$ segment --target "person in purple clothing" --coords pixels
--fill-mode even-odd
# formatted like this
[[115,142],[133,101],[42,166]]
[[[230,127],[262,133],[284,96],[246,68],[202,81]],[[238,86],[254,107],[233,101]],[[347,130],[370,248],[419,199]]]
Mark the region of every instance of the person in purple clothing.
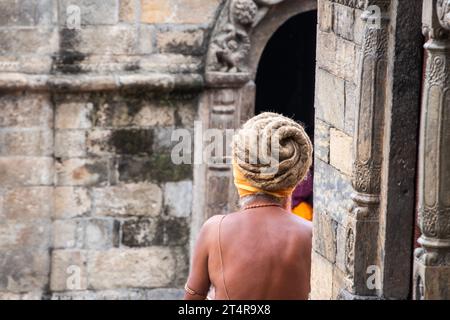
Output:
[[311,168],[304,181],[303,181],[297,186],[292,195],[292,212],[297,215],[309,221],[312,221],[313,217],[312,194],[313,196],[313,174]]

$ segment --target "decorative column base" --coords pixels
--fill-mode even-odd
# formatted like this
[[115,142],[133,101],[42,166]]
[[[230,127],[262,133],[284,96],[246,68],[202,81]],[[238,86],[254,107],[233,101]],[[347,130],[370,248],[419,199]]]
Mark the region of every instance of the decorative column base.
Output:
[[416,300],[450,300],[450,253],[444,249],[444,253],[440,248],[428,248],[426,251],[422,248],[418,248],[415,252],[413,290],[413,298]]

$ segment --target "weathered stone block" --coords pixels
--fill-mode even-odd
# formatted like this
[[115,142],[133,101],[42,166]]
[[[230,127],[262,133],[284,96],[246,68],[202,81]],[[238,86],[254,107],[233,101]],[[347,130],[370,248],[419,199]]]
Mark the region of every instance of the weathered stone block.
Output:
[[354,35],[354,31],[355,17],[354,9],[350,7],[342,5],[336,3],[334,6],[334,22],[333,29],[336,34],[348,40],[353,40]]
[[142,101],[142,99],[133,98],[129,98],[128,101],[110,101],[99,104],[99,106],[96,111],[96,126],[105,127],[115,127],[113,128],[131,126],[146,127],[161,126],[173,126],[175,122],[174,112],[175,108],[163,104],[162,102],[159,106],[156,101]]
[[212,21],[220,3],[220,0],[192,0],[188,1],[180,0],[141,0],[141,22],[146,23],[166,23],[189,24],[207,24]]
[[[167,54],[154,54],[142,57],[141,57],[139,65],[141,71],[156,72],[163,72],[192,74],[201,72],[203,64],[203,59],[198,56],[190,56],[175,54],[165,53]],[[192,78],[193,84],[198,83],[198,79],[195,79],[196,75],[186,75]]]
[[135,0],[120,0],[119,15],[119,19],[120,21],[129,22],[135,22],[136,20],[136,11]]
[[81,61],[84,55],[96,54],[97,55],[108,55],[135,54],[137,50],[138,37],[135,26],[131,25],[116,25],[112,26],[100,25],[95,26],[86,26],[80,29],[68,29],[60,33],[60,37],[62,37],[61,48],[67,52],[74,52],[78,53]]
[[73,158],[82,157],[86,156],[86,132],[83,130],[56,130],[55,135],[55,157],[68,158]]
[[103,184],[108,181],[108,161],[104,159],[87,159],[73,158],[56,163],[56,175],[57,185],[62,186],[89,186]]
[[340,77],[350,82],[354,82],[357,74],[357,49],[355,44],[351,41],[346,40],[341,38],[336,38],[336,69],[335,74]]
[[52,25],[56,20],[56,2],[52,0],[3,0],[0,4],[0,26],[23,26],[46,25]]
[[87,189],[80,187],[56,187],[54,190],[54,218],[60,219],[65,218],[70,218],[85,215],[90,212],[91,208],[91,200],[89,195]]
[[155,49],[154,50],[155,40],[155,30],[154,26],[144,25],[140,25],[140,29],[137,52],[139,54],[144,54],[144,55],[153,53]]
[[319,28],[321,31],[328,32],[332,31],[333,25],[333,3],[327,0],[319,0],[318,3],[318,22]]
[[338,128],[342,129],[344,128],[345,110],[345,81],[321,69],[318,69],[316,75],[316,96],[315,101],[316,117]]
[[329,162],[330,134],[330,125],[316,118],[315,124],[314,135],[315,135],[314,142],[314,152],[316,157],[327,163]]
[[22,247],[18,250],[9,250],[0,252],[0,291],[5,291],[15,293],[38,291],[44,290],[48,284],[48,276],[50,269],[50,260],[48,250],[43,251],[27,250]]
[[82,242],[84,230],[83,222],[79,220],[55,220],[53,223],[53,249],[76,248],[81,248],[83,244]]
[[164,202],[168,213],[173,216],[178,217],[189,217],[191,213],[192,207],[192,194],[193,190],[192,181],[181,181],[179,182],[169,182],[164,185]]
[[7,157],[5,158],[0,158],[0,180],[3,187],[8,186],[38,186],[53,185],[53,158],[35,157]]
[[311,280],[311,292],[310,296],[311,300],[331,300],[333,295],[333,264],[319,254],[313,250],[312,255]]
[[119,245],[119,230],[120,226],[119,222],[111,219],[91,219],[86,222],[85,233],[85,249],[103,249],[107,248],[116,247]]
[[353,138],[338,130],[331,128],[330,131],[330,164],[348,176],[352,176],[353,158]]
[[155,154],[148,158],[132,158],[124,157],[120,159],[118,164],[119,176],[120,181],[129,182],[154,181],[162,182],[177,181],[192,179],[192,165],[184,164],[177,165],[173,163],[169,154],[158,153],[160,154]]
[[34,220],[27,223],[16,223],[9,221],[3,221],[0,225],[0,250],[8,249],[11,250],[17,250],[26,248],[38,250],[47,250],[50,244],[50,237],[51,229],[49,221],[44,219],[45,220]]
[[113,249],[106,251],[90,251],[88,257],[89,287],[97,290],[133,287],[146,288],[164,287],[169,285],[172,281],[175,275],[176,269],[176,258],[173,251],[169,248],[165,247],[149,247],[151,248],[133,249]]
[[163,217],[159,219],[151,218],[129,220],[124,222],[122,229],[122,243],[127,246],[132,247],[146,247],[154,245],[169,246],[181,246],[186,245],[189,239],[189,224],[186,218]]
[[154,134],[152,129],[131,129],[109,130],[97,129],[88,133],[87,146],[89,154],[97,156],[124,154],[129,155],[140,155],[151,154],[153,151]]
[[158,231],[156,236],[155,243],[158,244],[168,246],[179,246],[186,245],[189,239],[189,220],[185,218],[177,218],[172,217],[168,218],[164,218],[160,219],[158,225],[157,229]]
[[189,253],[186,247],[182,246],[183,247],[173,247],[173,250],[176,261],[175,276],[171,286],[181,288],[186,284],[189,273],[189,268],[190,264],[189,257]]
[[18,27],[14,28],[4,28],[0,29],[0,37],[2,40],[2,45],[0,48],[0,54],[31,54],[46,55],[55,53],[58,49],[58,33],[56,28],[50,27],[39,27],[35,28],[25,27]]
[[340,172],[322,161],[316,158],[314,165],[314,200],[315,212],[327,213],[335,220],[339,223],[341,223],[348,213],[353,203],[351,199],[351,195],[353,191],[351,184],[350,178],[341,174]]
[[357,62],[358,48],[353,42],[337,36],[333,33],[329,33],[320,31],[318,32],[317,55],[317,64],[320,69],[326,70],[330,73],[343,79],[348,81],[355,82],[357,71]]
[[[51,56],[38,56],[31,54],[24,54],[20,56],[7,55],[9,56],[0,56],[0,71],[7,73],[18,73],[41,74],[48,74],[51,70],[52,65],[53,61]],[[22,77],[22,79],[25,77],[17,75],[18,78]]]
[[128,184],[117,186],[101,188],[95,188],[93,192],[95,204],[95,214],[103,216],[155,216],[160,213],[162,204],[162,190],[155,184],[138,183],[136,184]]
[[59,0],[59,13],[60,23],[63,25],[67,25],[67,19],[73,19],[73,12],[67,10],[69,6],[77,6],[80,10],[81,25],[101,25],[116,24],[118,21],[118,0],[104,0],[100,1],[84,0]]
[[157,244],[155,242],[156,232],[164,232],[161,230],[156,230],[159,224],[157,219],[151,218],[144,218],[146,219],[133,220],[128,220],[123,223],[122,230],[122,244],[126,246],[133,247],[146,247]]
[[28,128],[33,127],[52,128],[53,116],[53,108],[49,96],[45,94],[17,93],[11,94],[2,95],[0,102],[0,110],[3,110],[0,114],[0,127],[15,127]]
[[39,219],[51,218],[52,208],[51,200],[53,195],[53,189],[50,187],[29,187],[25,188],[7,189],[4,194],[2,214],[0,216],[4,219],[21,221]]
[[314,217],[313,249],[318,253],[327,259],[329,262],[334,263],[336,260],[336,235],[337,223],[328,215],[324,213],[316,211]]
[[25,131],[0,131],[0,156],[51,156],[53,153],[53,134],[51,130],[32,129]]
[[87,252],[80,250],[54,250],[52,253],[52,270],[51,274],[50,287],[52,291],[75,291],[87,289],[87,270],[86,266],[87,262]]
[[109,144],[113,146],[116,154],[139,155],[152,154],[153,136],[153,131],[150,129],[130,129],[128,130],[116,130],[112,132],[110,137]]
[[155,153],[163,152],[168,153],[166,152],[171,152],[172,148],[176,145],[177,141],[172,142],[172,135],[175,129],[176,128],[162,127],[163,128],[158,127],[153,130],[154,134],[153,145],[153,149]]
[[113,146],[109,144],[111,137],[112,131],[108,129],[94,129],[87,132],[86,146],[88,155],[91,156],[108,156],[113,155],[114,151]]
[[163,53],[175,53],[184,54],[199,55],[204,52],[204,41],[205,35],[204,30],[196,28],[197,29],[175,30],[162,30],[158,33],[156,37],[156,41],[159,51]]
[[89,129],[92,125],[92,118],[93,104],[89,102],[71,102],[69,97],[68,100],[57,104],[56,110],[55,127],[59,129]]
[[317,67],[326,70],[333,73],[336,68],[335,64],[336,54],[336,46],[337,46],[336,42],[337,36],[333,33],[323,32],[319,30],[317,38]]
[[355,121],[355,116],[357,109],[357,98],[356,100],[357,92],[357,88],[354,84],[350,82],[346,82],[345,87],[345,94],[346,98],[345,105],[345,131],[348,135],[352,136],[354,135]]

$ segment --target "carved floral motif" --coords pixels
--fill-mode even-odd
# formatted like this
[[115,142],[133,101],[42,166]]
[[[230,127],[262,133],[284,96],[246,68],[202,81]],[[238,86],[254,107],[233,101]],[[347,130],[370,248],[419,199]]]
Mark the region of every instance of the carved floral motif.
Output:
[[447,65],[450,61],[445,61],[448,60],[444,55],[439,55],[432,57],[430,62],[430,66],[426,74],[428,82],[430,86],[442,86],[449,82],[449,69]]

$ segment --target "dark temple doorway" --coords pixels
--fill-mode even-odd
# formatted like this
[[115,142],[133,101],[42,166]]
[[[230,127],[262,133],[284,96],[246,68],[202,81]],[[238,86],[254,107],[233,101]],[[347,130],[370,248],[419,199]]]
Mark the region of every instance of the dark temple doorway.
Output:
[[314,98],[315,78],[317,11],[311,11],[293,16],[279,28],[270,39],[263,52],[258,68],[256,78],[256,95],[255,114],[267,111],[277,112],[301,122],[305,127],[308,134],[313,140],[314,126]]
[[[265,48],[258,66],[256,77],[256,91],[255,114],[270,111],[283,114],[303,124],[310,138],[314,143],[314,127],[315,117],[314,113],[316,52],[317,11],[310,11],[293,16],[279,28],[272,36]],[[293,193],[292,202],[292,211],[298,215],[309,220],[313,220],[313,170],[311,170],[305,181],[301,183]]]

